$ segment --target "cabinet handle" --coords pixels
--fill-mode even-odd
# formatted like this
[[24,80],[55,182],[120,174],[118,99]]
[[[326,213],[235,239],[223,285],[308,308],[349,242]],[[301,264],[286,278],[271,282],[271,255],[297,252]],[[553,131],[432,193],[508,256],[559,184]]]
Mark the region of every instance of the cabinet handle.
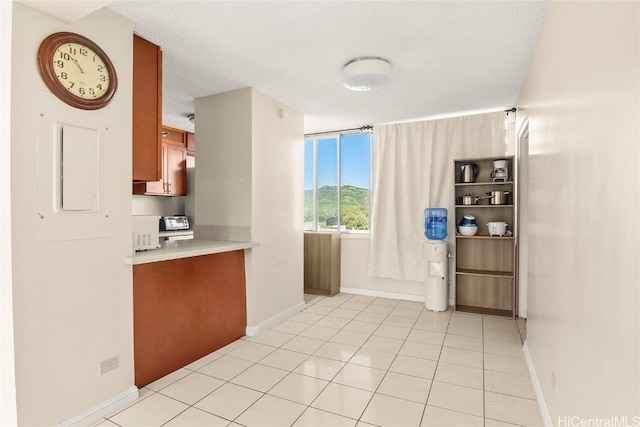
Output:
[[168,191],[166,192],[171,193],[171,187],[172,183],[167,183],[168,189]]
[[162,132],[161,136],[166,138],[169,134],[167,131],[162,131]]

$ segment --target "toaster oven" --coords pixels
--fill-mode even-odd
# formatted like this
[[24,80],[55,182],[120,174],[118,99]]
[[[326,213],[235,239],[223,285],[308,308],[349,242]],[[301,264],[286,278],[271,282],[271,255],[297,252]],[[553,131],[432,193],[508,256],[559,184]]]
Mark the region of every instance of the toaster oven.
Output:
[[160,231],[166,231],[189,230],[189,224],[187,216],[181,215],[174,216],[165,216],[160,219]]

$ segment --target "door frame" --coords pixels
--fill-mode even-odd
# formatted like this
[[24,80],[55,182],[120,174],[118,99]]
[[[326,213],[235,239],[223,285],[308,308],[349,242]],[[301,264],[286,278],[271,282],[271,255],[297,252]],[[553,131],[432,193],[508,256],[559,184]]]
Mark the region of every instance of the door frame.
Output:
[[518,317],[527,318],[527,312],[528,263],[528,247],[529,243],[528,222],[529,224],[528,212],[529,194],[528,196],[529,184],[528,180],[529,172],[529,140],[530,130],[528,117],[525,117],[519,130],[517,136],[516,152],[518,168],[517,169],[517,213],[518,233],[517,237],[518,273]]

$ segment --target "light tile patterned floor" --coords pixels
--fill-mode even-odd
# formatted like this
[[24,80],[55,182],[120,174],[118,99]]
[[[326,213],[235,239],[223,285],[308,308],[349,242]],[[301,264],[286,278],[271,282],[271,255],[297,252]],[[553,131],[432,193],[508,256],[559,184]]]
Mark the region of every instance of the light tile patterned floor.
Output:
[[523,355],[524,322],[486,316],[447,312],[437,313],[426,310],[423,303],[387,299],[341,293],[331,298],[306,296],[307,306],[304,311],[255,337],[245,337],[143,388],[139,399],[127,408],[102,421],[100,426],[320,426],[538,426],[542,425]]

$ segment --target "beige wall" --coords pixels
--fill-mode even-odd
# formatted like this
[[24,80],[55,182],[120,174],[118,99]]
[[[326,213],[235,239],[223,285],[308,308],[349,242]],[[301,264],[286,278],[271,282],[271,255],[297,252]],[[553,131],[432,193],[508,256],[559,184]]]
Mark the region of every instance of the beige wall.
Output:
[[640,416],[640,394],[639,241],[639,85],[639,2],[568,2],[551,2],[546,22],[519,102],[520,118],[529,118],[529,231],[527,344],[553,424],[562,424],[558,417],[575,416],[586,418],[620,416]]
[[[0,61],[0,175],[0,314],[1,321],[0,328],[0,395],[2,396],[0,404],[0,425],[9,426],[17,424],[14,348],[13,306],[11,236],[11,134],[10,130],[11,110],[11,61]],[[11,58],[11,32],[12,10],[13,2],[3,0],[0,4],[0,58]]]
[[[132,282],[131,266],[125,265],[124,258],[131,255],[131,163],[132,25],[130,21],[110,11],[103,9],[69,25],[15,2],[13,8],[12,84],[11,159],[13,288],[18,421],[20,425],[55,425],[83,413],[133,387]],[[52,131],[41,130],[42,124],[63,118],[65,123],[80,126],[98,123],[101,132],[100,193],[100,214],[109,226],[103,238],[40,241],[43,221],[38,215],[39,192],[50,192],[54,182],[43,176],[39,161],[52,162],[51,158],[42,158],[42,148],[52,144]],[[73,31],[87,36],[103,47],[116,67],[119,83],[118,91],[108,108],[92,112],[75,109],[55,99],[46,88],[37,70],[36,57],[39,44],[47,35],[58,31]],[[119,355],[121,367],[105,375],[99,375],[99,361]],[[73,224],[61,225],[57,233],[62,236],[82,233]],[[88,215],[78,214],[75,218],[81,223]],[[66,215],[59,213],[54,216],[59,219]]]

